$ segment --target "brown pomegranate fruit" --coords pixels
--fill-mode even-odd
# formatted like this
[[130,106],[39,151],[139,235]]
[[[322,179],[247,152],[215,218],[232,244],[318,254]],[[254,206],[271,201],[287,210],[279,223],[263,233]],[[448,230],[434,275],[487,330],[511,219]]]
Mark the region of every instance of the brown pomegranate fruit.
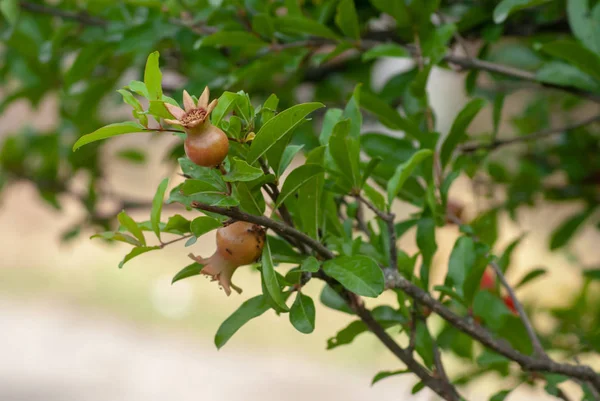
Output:
[[166,123],[182,126],[187,134],[184,144],[185,152],[189,159],[197,165],[207,167],[215,167],[221,164],[227,155],[229,148],[229,142],[225,133],[219,128],[211,124],[209,117],[212,111],[218,103],[217,99],[213,100],[209,105],[209,100],[210,92],[207,86],[196,104],[187,91],[183,92],[184,109],[168,103],[164,103],[165,107],[176,119],[165,119]]
[[231,294],[231,287],[237,292],[241,293],[242,289],[234,285],[231,280],[234,272],[238,267],[250,264],[258,260],[261,256],[266,238],[266,230],[259,225],[238,221],[218,229],[216,237],[217,249],[213,255],[208,258],[199,257],[192,254],[188,256],[204,266],[201,273],[212,277],[213,281],[218,281],[228,296]]

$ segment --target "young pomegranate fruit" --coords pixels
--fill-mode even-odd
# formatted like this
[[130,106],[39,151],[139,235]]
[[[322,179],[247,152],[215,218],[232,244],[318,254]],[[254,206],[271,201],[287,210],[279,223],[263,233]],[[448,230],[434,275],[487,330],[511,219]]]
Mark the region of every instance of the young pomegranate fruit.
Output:
[[212,111],[218,103],[217,99],[213,100],[209,105],[209,89],[207,86],[196,104],[187,91],[183,90],[183,100],[185,110],[171,104],[165,102],[164,104],[168,111],[176,118],[175,120],[165,119],[166,123],[182,126],[187,134],[184,144],[185,152],[189,159],[197,165],[207,167],[215,167],[221,164],[227,155],[229,148],[229,142],[225,133],[217,127],[211,124],[209,117]]
[[480,282],[480,289],[482,290],[486,290],[493,291],[495,288],[495,278],[490,268],[488,267],[484,272]]
[[518,315],[518,311],[517,311],[513,300],[510,296],[510,295],[507,294],[502,297],[504,303],[507,307],[513,314],[514,315]]
[[201,273],[212,277],[213,281],[219,281],[225,292],[229,297],[232,287],[236,292],[241,293],[242,289],[234,285],[231,280],[234,271],[240,266],[251,264],[260,258],[266,238],[266,230],[262,227],[258,225],[246,222],[238,221],[221,228],[217,230],[216,240],[217,244],[217,249],[211,257],[207,258],[197,257],[192,254],[188,255],[194,260],[204,266]]

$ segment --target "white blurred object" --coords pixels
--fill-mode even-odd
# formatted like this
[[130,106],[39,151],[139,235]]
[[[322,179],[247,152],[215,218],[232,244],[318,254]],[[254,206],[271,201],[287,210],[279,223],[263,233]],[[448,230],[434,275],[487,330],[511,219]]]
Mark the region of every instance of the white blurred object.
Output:
[[153,307],[161,314],[166,317],[173,319],[179,319],[185,317],[190,313],[193,299],[193,294],[194,288],[189,281],[182,281],[178,282],[175,288],[171,283],[172,279],[172,275],[163,275],[156,279],[151,289],[151,299]]

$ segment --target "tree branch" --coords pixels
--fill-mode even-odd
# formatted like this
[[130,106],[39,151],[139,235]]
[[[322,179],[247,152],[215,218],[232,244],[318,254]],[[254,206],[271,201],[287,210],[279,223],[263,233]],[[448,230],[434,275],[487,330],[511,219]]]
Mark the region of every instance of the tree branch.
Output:
[[20,1],[19,5],[21,9],[32,13],[59,17],[63,19],[76,21],[84,25],[104,27],[108,24],[107,20],[97,17],[92,16],[83,11],[77,12],[72,12],[53,7],[51,7],[26,1]]
[[553,135],[562,133],[592,124],[600,121],[600,115],[596,115],[579,122],[556,128],[550,128],[538,131],[527,135],[506,139],[498,139],[490,143],[481,143],[467,144],[459,148],[461,151],[467,153],[476,151],[482,149],[492,151],[503,146],[545,138]]
[[[484,328],[474,323],[472,319],[467,319],[455,314],[425,291],[400,275],[396,269],[386,268],[384,271],[387,287],[400,289],[416,301],[428,307],[445,320],[461,331],[475,339],[492,350],[516,362],[526,371],[536,371],[562,374],[570,377],[588,381],[598,390],[600,389],[600,376],[591,367],[584,365],[575,365],[560,363],[550,359],[541,359],[523,354],[513,348],[503,340],[496,338]],[[262,225],[301,241],[321,255],[325,259],[335,258],[335,254],[322,244],[299,231],[282,223],[263,216],[251,215],[243,212],[236,208],[226,208],[193,202],[191,207],[216,213],[236,219]],[[322,274],[317,273],[313,276],[326,280],[333,280]]]

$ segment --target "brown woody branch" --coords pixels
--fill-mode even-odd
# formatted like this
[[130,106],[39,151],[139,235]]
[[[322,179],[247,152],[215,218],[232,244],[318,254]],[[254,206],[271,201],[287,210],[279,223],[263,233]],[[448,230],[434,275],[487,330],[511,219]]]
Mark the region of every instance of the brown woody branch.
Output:
[[[381,342],[413,372],[420,378],[423,383],[445,399],[452,401],[460,400],[458,394],[452,385],[439,378],[434,377],[412,357],[411,353],[403,349],[393,340],[354,294],[340,287],[335,280],[320,271],[312,275],[325,281],[334,288],[340,288],[339,293]],[[333,259],[336,255],[322,244],[292,227],[264,216],[253,215],[243,212],[236,208],[226,208],[204,204],[199,202],[193,202],[191,206],[197,209],[217,213],[234,219],[258,224],[271,229],[280,234],[302,242],[314,250],[325,259]]]
[[[492,350],[518,363],[524,370],[563,374],[572,378],[590,382],[596,390],[600,390],[600,376],[590,366],[559,363],[550,359],[543,359],[523,354],[513,348],[503,340],[496,338],[484,328],[476,324],[473,320],[457,315],[434,298],[430,294],[403,277],[395,269],[387,268],[384,273],[388,288],[396,288],[401,290],[419,303],[426,306],[456,328],[475,339]],[[263,216],[250,215],[235,208],[225,208],[194,202],[191,207],[216,213],[240,220],[262,225],[303,242],[326,259],[330,259],[336,256],[327,247],[295,229],[286,225]],[[396,355],[400,357],[388,344],[384,343]],[[314,277],[322,278],[318,274]]]
[[497,149],[503,146],[545,138],[554,135],[563,133],[568,131],[586,126],[600,121],[600,115],[596,115],[579,122],[556,128],[550,128],[538,131],[527,135],[506,139],[498,139],[486,144],[487,143],[481,143],[467,144],[460,147],[460,151],[467,153],[476,151],[480,149],[484,149],[490,151]]

